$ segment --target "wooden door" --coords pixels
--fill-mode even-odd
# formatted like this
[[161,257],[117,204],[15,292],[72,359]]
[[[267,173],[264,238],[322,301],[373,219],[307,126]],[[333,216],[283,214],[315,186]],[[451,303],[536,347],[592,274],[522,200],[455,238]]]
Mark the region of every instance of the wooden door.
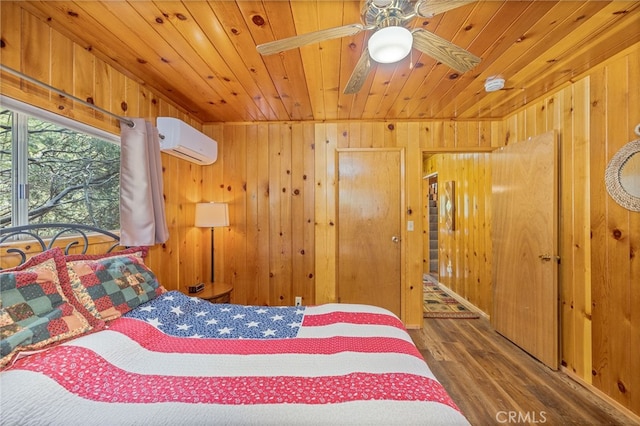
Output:
[[401,173],[401,150],[346,150],[338,152],[338,201],[337,284],[338,300],[343,303],[361,303],[383,307],[400,316],[401,306],[401,205],[402,198]]
[[558,208],[558,190],[557,143],[555,133],[550,132],[500,149],[492,154],[493,189],[492,194],[493,216],[492,223],[494,255],[493,277],[494,283],[492,323],[496,330],[549,367],[558,369],[558,240],[557,236]]

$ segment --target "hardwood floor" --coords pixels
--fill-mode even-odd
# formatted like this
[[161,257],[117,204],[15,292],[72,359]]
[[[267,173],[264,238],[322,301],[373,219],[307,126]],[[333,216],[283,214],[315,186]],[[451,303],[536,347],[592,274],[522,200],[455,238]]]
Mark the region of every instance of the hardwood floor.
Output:
[[493,330],[486,318],[474,319],[425,319],[423,330],[409,330],[410,334],[433,372],[443,385],[472,425],[526,424],[569,425],[638,425],[637,419],[631,419],[561,372],[551,370],[530,356]]

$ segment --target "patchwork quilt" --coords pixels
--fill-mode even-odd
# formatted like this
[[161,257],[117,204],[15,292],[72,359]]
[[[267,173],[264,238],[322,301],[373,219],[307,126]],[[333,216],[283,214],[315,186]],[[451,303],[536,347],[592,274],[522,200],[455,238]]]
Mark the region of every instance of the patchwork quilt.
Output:
[[24,354],[0,374],[0,423],[14,425],[73,424],[148,424],[152,425],[253,424],[402,424],[468,424],[445,390],[432,374],[399,319],[385,309],[364,305],[340,304],[300,307],[272,307],[214,304],[171,290],[109,322],[106,329],[69,340],[45,350]]

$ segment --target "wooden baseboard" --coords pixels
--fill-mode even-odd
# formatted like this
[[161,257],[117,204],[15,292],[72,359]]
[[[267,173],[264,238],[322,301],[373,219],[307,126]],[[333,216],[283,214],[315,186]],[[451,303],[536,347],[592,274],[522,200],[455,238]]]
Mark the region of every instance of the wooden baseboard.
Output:
[[579,384],[604,402],[628,417],[635,423],[640,424],[640,415],[633,412],[591,384],[587,382],[569,369],[563,366],[560,366],[560,371]]
[[461,304],[470,310],[489,320],[490,318],[489,314],[486,313],[453,291],[446,286],[441,283],[437,284],[448,294],[455,299]]

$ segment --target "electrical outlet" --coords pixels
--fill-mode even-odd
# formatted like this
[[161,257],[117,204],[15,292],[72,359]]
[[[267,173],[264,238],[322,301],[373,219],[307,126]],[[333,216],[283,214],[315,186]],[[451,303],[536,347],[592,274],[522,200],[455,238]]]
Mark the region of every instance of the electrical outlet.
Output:
[[295,306],[301,306],[302,304],[302,297],[298,296],[296,296],[295,299]]

